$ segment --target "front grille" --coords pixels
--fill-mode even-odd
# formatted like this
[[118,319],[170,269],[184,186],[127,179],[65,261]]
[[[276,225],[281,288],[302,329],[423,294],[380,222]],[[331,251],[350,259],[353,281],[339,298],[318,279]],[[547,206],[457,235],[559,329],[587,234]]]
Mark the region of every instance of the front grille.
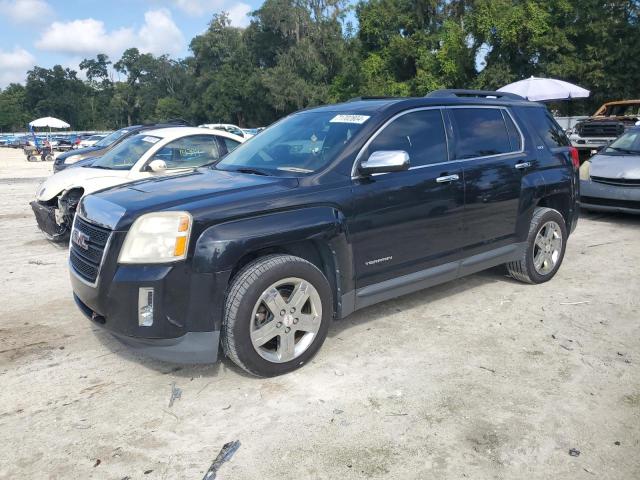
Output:
[[581,124],[577,127],[578,133],[581,137],[617,137],[624,133],[625,128],[623,123],[619,122],[589,122]]
[[591,176],[592,181],[604,184],[616,186],[629,187],[640,187],[640,179],[610,178]]
[[75,243],[72,235],[70,251],[70,263],[75,272],[82,278],[88,282],[93,284],[96,282],[101,264],[111,232],[110,230],[90,223],[77,216],[76,217],[74,228],[88,237],[87,244],[87,249],[85,249]]

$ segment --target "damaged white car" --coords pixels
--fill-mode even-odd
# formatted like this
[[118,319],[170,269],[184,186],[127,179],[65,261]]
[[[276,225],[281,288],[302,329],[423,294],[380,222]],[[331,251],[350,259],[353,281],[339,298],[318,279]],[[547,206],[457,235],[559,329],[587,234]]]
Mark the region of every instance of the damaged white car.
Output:
[[160,175],[183,173],[205,165],[215,163],[246,139],[224,131],[187,127],[174,127],[145,131],[126,140],[88,166],[64,170],[51,176],[38,187],[35,200],[30,203],[33,210],[39,227],[50,241],[65,241],[68,237],[79,200],[85,195],[101,190],[123,184]]

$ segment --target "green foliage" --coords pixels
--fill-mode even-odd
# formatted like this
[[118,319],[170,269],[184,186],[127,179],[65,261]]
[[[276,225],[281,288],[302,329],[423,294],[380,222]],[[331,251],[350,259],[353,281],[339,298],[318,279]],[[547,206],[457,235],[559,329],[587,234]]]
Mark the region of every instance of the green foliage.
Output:
[[[437,88],[494,88],[531,75],[561,78],[592,90],[592,97],[573,112],[589,113],[604,100],[640,97],[640,62],[640,2],[636,0],[374,0],[348,4],[347,0],[267,0],[253,14],[248,28],[233,27],[226,13],[213,15],[207,30],[190,41],[191,55],[181,61],[128,49],[113,63],[104,53],[82,61],[79,66],[87,80],[81,80],[75,71],[58,66],[48,69],[36,66],[28,72],[25,85],[10,85],[0,92],[0,130],[22,129],[31,118],[47,115],[61,117],[78,129],[113,128],[135,123],[180,118],[196,123],[229,122],[245,126],[264,126],[286,114],[305,107],[367,95],[423,95]],[[357,28],[348,20],[349,12],[355,13]]]

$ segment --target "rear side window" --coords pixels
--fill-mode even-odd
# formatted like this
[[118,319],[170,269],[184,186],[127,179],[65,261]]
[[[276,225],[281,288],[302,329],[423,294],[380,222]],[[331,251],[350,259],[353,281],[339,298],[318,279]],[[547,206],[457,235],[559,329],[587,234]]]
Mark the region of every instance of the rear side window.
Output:
[[440,110],[421,110],[402,115],[391,123],[373,140],[368,149],[368,154],[383,150],[405,150],[409,155],[411,167],[421,166],[448,161],[444,126]]
[[234,140],[230,139],[226,137],[220,137],[220,139],[223,143],[226,150],[225,154],[234,150],[240,143]]
[[456,158],[461,159],[502,154],[520,150],[512,147],[509,133],[501,109],[493,108],[453,108],[450,112],[456,131]]
[[522,142],[522,138],[514,123],[512,118],[509,113],[503,110],[502,113],[506,124],[511,146],[513,151],[519,151],[523,149]]
[[530,127],[537,132],[547,146],[550,148],[570,146],[570,142],[565,133],[545,107],[534,107],[532,108],[524,108],[518,112],[522,112],[526,118]]

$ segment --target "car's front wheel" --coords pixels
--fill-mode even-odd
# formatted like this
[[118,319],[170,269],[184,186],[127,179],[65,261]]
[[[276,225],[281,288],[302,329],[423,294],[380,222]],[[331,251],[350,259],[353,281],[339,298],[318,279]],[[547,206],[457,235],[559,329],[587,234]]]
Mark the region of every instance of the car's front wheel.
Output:
[[333,313],[331,288],[323,273],[311,263],[301,258],[288,255],[269,255],[250,262],[234,277],[227,295],[221,335],[224,352],[233,362],[246,371],[257,376],[269,377],[287,373],[298,368],[311,359],[324,342]]
[[520,260],[506,264],[510,275],[515,279],[523,282],[537,284],[550,280],[557,272],[562,262],[565,252],[567,238],[568,234],[563,216],[556,210],[539,206],[534,212],[531,222],[525,249]]

